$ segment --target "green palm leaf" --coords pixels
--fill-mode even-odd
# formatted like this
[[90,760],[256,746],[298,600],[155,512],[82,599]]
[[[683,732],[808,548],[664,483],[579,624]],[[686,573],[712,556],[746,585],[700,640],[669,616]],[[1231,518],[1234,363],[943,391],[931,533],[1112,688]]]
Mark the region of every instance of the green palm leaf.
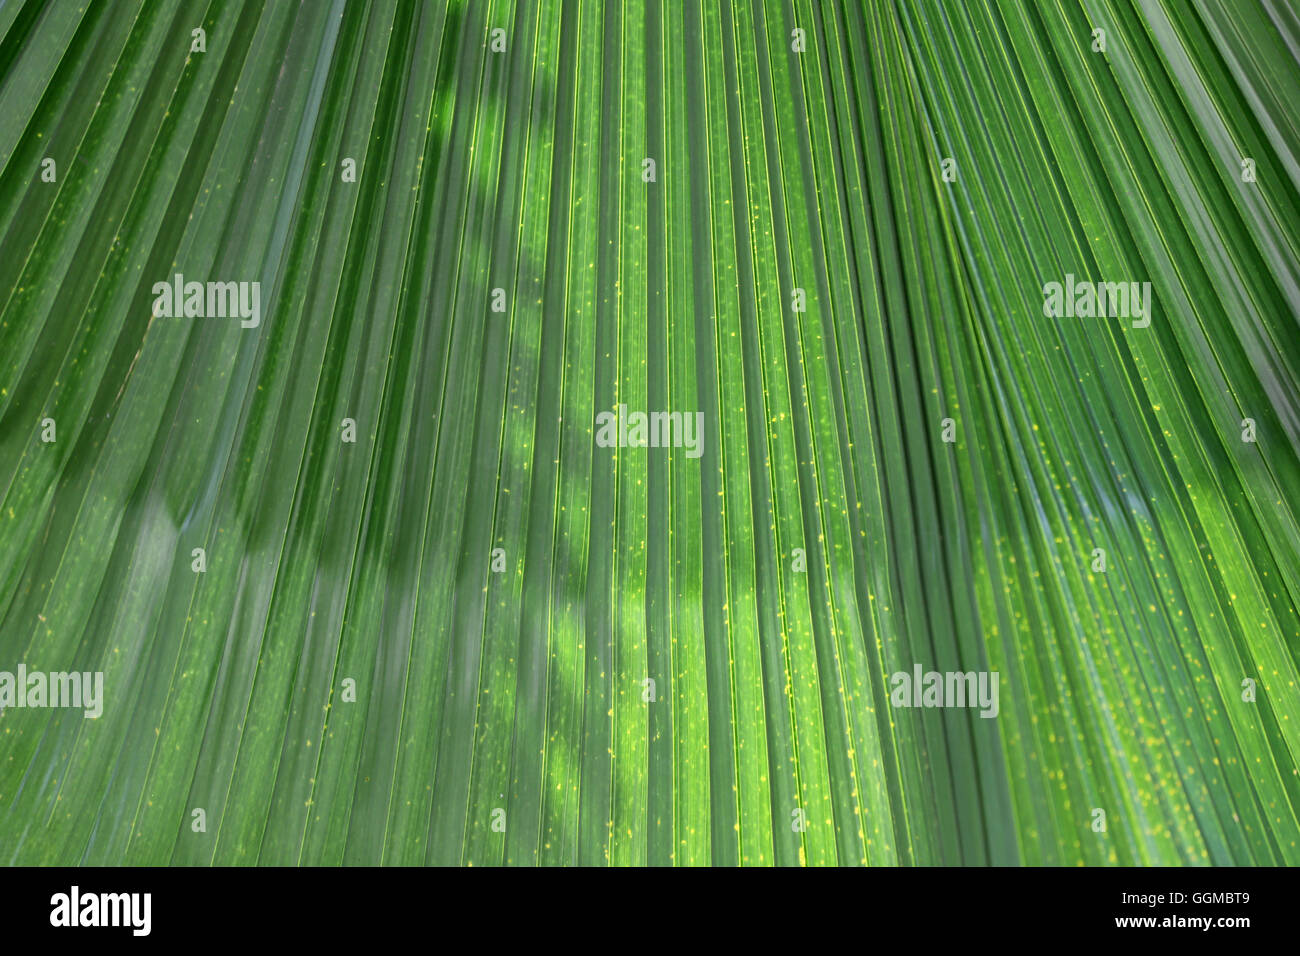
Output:
[[[12,864],[1271,864],[1300,862],[1300,530],[1295,499],[1300,483],[1300,14],[1289,0],[719,1],[500,0],[358,3],[13,0],[0,5],[0,862]],[[970,707],[897,707],[893,674],[997,672],[997,718]],[[1045,316],[1045,286],[1076,281],[1151,284],[1150,318]],[[618,410],[702,413],[698,446],[605,447],[597,417]],[[259,283],[260,315],[176,317],[158,303],[155,284],[185,281]],[[28,672],[103,672],[102,716],[1,696],[20,665]]]

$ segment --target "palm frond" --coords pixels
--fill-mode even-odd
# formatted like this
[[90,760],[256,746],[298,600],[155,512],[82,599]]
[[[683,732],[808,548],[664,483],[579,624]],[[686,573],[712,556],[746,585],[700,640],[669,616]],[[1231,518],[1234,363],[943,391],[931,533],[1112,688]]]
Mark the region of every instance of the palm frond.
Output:
[[[0,18],[0,672],[104,674],[103,715],[0,698],[0,858],[8,864],[1292,864],[1300,862],[1300,520],[1300,68],[1300,16],[1290,0],[972,0],[684,0],[444,0],[362,3],[10,0]],[[970,707],[896,707],[894,674],[997,672],[997,718]],[[1051,283],[1150,283],[1146,316],[1045,315]],[[159,308],[155,284],[183,281],[257,283],[260,314],[216,317]],[[695,447],[604,447],[599,416],[624,410],[703,421]]]

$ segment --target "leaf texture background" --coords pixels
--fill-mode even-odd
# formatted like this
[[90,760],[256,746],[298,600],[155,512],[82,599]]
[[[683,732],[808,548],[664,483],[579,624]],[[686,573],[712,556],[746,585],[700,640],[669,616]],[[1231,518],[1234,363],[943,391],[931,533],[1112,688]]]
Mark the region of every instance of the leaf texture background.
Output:
[[[6,0],[0,12],[0,670],[104,672],[104,712],[9,706],[0,711],[0,860],[7,864],[1292,864],[1300,862],[1300,523],[1300,17],[1292,0],[437,0],[419,3],[266,0]],[[889,675],[915,667],[1000,674],[1000,712],[891,707]],[[1152,322],[1044,316],[1043,285],[1066,278],[1151,283]],[[703,451],[598,447],[595,415],[617,408],[703,412]],[[153,283],[186,279],[260,282],[262,322],[155,316]]]

